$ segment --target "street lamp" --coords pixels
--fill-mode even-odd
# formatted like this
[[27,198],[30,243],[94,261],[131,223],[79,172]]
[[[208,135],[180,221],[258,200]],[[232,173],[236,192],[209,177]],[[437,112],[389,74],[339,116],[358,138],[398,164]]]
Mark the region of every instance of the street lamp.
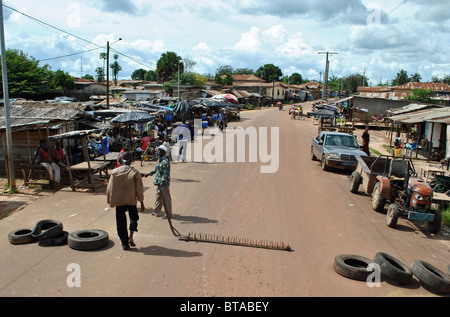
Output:
[[110,44],[108,40],[107,45],[107,108],[109,108],[109,84],[110,86],[109,77],[109,62],[110,50],[110,46],[122,40],[122,38],[119,38],[119,39],[111,44]]

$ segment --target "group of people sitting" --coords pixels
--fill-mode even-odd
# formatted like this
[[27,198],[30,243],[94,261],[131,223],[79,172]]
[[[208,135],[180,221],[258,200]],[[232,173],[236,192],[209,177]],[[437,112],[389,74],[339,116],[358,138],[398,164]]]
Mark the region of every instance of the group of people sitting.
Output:
[[58,141],[53,149],[51,150],[47,140],[40,140],[39,146],[36,151],[35,156],[34,162],[41,165],[46,168],[50,178],[50,180],[60,184],[61,180],[61,167],[67,167],[67,163],[65,158],[65,154],[62,145],[60,141]]

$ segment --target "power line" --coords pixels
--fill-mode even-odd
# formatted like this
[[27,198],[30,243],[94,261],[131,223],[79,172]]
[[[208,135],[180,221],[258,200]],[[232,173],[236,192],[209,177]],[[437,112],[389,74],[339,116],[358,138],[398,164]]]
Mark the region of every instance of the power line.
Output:
[[[7,5],[3,4],[3,6],[28,18],[45,27],[51,28],[63,33],[71,36],[89,44],[97,46],[97,48],[91,49],[81,52],[66,55],[52,58],[44,59],[40,61],[47,61],[62,58],[68,57],[85,53],[99,49],[105,47],[100,45],[99,45],[88,40],[82,38],[76,35],[61,29],[52,25],[22,12]],[[110,49],[120,55],[131,60],[139,65],[147,67],[152,69],[155,66],[150,66],[147,62],[131,57],[114,49]]]
[[3,4],[3,6],[26,17],[33,20],[34,21],[45,26],[47,26],[54,29],[69,35],[80,40],[99,47],[103,47],[102,46],[82,38],[78,36],[73,34],[54,26],[47,23],[43,21],[33,17],[18,10],[8,6],[8,5]]
[[97,50],[103,47],[98,47],[96,48],[80,52],[69,54],[57,57],[50,58],[46,59],[40,60],[42,62],[52,60],[68,57],[74,56],[77,55],[82,54],[96,50]]

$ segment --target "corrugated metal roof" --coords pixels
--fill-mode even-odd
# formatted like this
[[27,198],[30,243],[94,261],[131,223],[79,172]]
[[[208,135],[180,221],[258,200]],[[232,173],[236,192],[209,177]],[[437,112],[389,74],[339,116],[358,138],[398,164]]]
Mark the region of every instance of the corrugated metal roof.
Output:
[[409,123],[411,124],[425,122],[437,122],[440,120],[447,121],[446,117],[450,117],[450,108],[433,108],[433,109],[414,111],[416,112],[411,112],[394,116],[393,116],[387,118],[398,122],[405,123]]
[[433,107],[437,107],[436,105],[424,104],[410,104],[410,105],[403,107],[399,108],[391,109],[387,111],[390,115],[395,115],[411,112],[428,108]]
[[[11,127],[14,128],[36,125],[41,125],[58,122],[69,121],[79,118],[84,114],[84,111],[76,108],[53,107],[23,106],[12,106],[10,109],[10,117]],[[0,130],[6,129],[6,123],[4,107],[0,107]]]

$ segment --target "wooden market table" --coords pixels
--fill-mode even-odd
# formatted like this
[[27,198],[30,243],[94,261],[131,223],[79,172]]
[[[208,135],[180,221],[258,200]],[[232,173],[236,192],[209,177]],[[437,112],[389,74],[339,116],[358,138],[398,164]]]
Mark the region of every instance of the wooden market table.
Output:
[[[69,167],[69,171],[87,172],[87,177],[80,180],[76,181],[71,177],[71,185],[73,192],[76,188],[83,187],[90,187],[94,191],[98,188],[104,185],[104,183],[109,177],[108,169],[110,162],[92,162],[86,161],[88,162],[83,162]],[[99,179],[95,179],[93,175],[99,173]]]
[[424,179],[428,184],[429,180],[429,179],[431,175],[435,175],[433,176],[440,175],[445,176],[445,170],[433,167],[424,167],[420,168],[420,178]]

